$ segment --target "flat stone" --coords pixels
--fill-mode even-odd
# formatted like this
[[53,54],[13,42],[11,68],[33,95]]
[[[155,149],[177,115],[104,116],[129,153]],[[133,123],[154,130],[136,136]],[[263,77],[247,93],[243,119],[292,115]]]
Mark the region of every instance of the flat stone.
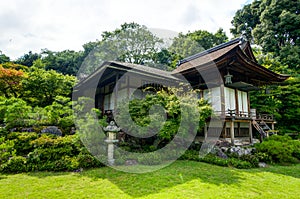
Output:
[[267,166],[267,164],[263,162],[259,162],[258,166],[262,168],[268,167]]

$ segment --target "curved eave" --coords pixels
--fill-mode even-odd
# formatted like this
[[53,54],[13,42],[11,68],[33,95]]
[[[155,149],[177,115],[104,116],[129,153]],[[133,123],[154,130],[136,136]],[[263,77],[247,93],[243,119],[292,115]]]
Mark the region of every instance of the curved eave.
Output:
[[277,82],[282,82],[289,78],[291,76],[287,75],[278,74],[260,65],[247,57],[243,51],[239,48],[237,48],[236,54],[239,61],[243,63],[243,67],[244,66],[253,71],[258,73],[262,76],[265,76],[265,78],[264,82],[274,83]]

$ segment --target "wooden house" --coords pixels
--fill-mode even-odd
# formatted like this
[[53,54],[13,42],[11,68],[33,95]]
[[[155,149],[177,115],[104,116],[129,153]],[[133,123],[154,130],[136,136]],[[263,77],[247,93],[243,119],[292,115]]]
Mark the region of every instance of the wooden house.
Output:
[[[142,65],[112,61],[106,62],[91,75],[76,86],[74,90],[81,90],[83,96],[89,92],[95,94],[95,106],[100,109],[105,113],[113,112],[118,101],[125,97],[129,97],[133,94],[139,96],[143,95],[140,89],[146,86],[159,87],[162,85],[176,85],[182,81],[182,76],[190,84],[192,88],[200,90],[199,97],[203,97],[211,103],[216,114],[224,118],[224,124],[222,128],[221,138],[230,139],[233,144],[236,138],[247,138],[252,144],[252,126],[263,136],[266,134],[266,128],[273,129],[275,121],[271,115],[265,115],[257,114],[255,110],[251,108],[249,97],[249,91],[257,90],[259,86],[277,83],[286,80],[288,76],[277,74],[258,64],[253,54],[250,44],[242,39],[238,38],[222,44],[184,59],[180,61],[177,68],[170,72]],[[207,134],[207,126],[204,130],[204,138]]]

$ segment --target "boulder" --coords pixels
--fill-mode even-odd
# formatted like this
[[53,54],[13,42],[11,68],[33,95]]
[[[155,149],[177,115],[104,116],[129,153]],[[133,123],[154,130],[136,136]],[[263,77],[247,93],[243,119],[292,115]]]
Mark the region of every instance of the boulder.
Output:
[[60,136],[62,136],[62,132],[58,127],[54,126],[48,126],[42,130],[41,129],[41,133],[48,133]]
[[267,164],[263,162],[259,162],[258,166],[261,168],[263,168],[267,167]]

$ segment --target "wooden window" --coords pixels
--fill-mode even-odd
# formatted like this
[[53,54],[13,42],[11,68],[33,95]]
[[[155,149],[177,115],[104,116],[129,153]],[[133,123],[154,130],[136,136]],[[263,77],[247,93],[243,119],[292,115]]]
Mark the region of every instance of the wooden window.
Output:
[[238,91],[238,101],[239,111],[240,113],[244,113],[247,114],[248,112],[248,101],[247,92],[242,91]]
[[225,93],[224,91],[225,97],[224,95],[225,99],[225,111],[232,110],[236,110],[236,103],[235,94],[235,90],[227,87],[223,88],[225,89]]

